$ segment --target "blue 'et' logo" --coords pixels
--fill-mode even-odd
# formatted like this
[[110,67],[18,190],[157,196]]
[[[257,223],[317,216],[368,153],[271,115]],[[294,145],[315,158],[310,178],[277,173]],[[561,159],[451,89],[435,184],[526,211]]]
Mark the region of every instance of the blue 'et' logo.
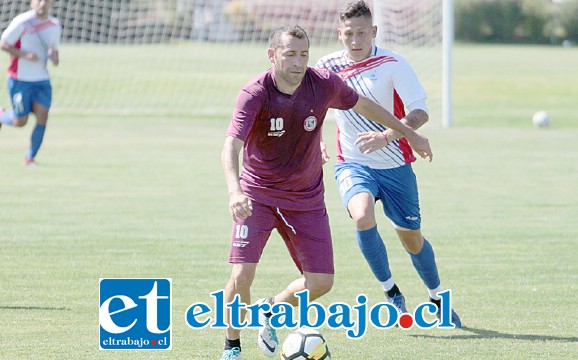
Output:
[[99,349],[104,350],[170,350],[172,345],[172,326],[171,322],[172,296],[172,279],[168,278],[152,279],[115,279],[100,279],[99,288],[99,322],[100,328]]

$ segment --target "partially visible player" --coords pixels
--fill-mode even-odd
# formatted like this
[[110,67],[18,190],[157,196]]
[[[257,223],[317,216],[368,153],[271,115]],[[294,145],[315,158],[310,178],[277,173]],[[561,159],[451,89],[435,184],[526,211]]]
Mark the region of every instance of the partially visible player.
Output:
[[[297,26],[279,28],[272,32],[267,53],[272,67],[249,82],[239,93],[234,113],[228,128],[221,159],[228,191],[229,208],[233,221],[228,261],[233,264],[231,274],[225,289],[225,301],[230,304],[238,294],[242,303],[249,304],[251,300],[251,287],[261,255],[272,231],[277,230],[283,239],[295,264],[302,275],[277,295],[258,301],[272,304],[282,302],[298,305],[294,293],[308,289],[311,301],[323,295],[333,287],[334,265],[329,221],[325,206],[321,150],[320,145],[322,124],[329,108],[352,109],[403,133],[421,156],[432,158],[429,141],[401,122],[377,103],[351,89],[336,75],[328,71],[308,67],[309,51],[309,40],[304,30]],[[269,324],[270,314],[261,313],[258,343],[266,356],[276,356],[279,342],[274,329]],[[230,327],[226,331],[226,338],[221,360],[241,360],[241,347],[240,330]],[[230,324],[230,312],[226,311],[226,323]],[[238,158],[243,153],[242,173]]]
[[[416,270],[426,286],[431,301],[439,307],[440,301],[438,294],[442,289],[432,246],[422,234],[420,228],[421,219],[416,178],[411,166],[415,158],[406,139],[392,129],[376,123],[353,109],[336,111],[338,131],[338,161],[335,167],[335,176],[338,183],[341,197],[356,227],[356,240],[368,264],[384,290],[388,301],[396,307],[400,313],[406,312],[405,299],[395,282],[390,269],[385,245],[377,229],[375,206],[376,200],[381,200],[385,214],[390,220],[398,236],[409,255]],[[374,46],[373,42],[378,28],[373,25],[371,12],[365,1],[355,1],[344,6],[340,14],[339,37],[345,49],[320,58],[317,68],[327,69],[337,74],[352,88],[378,102],[409,127],[417,129],[428,121],[428,110],[426,104],[426,94],[413,69],[403,57],[392,51]],[[461,321],[452,309],[452,320],[457,327],[461,327]],[[410,111],[406,116],[405,107]]]
[[23,162],[29,166],[37,166],[35,159],[43,141],[52,99],[52,90],[47,65],[49,59],[56,67],[59,63],[59,50],[61,39],[61,25],[57,19],[49,15],[51,0],[31,0],[31,10],[15,17],[0,37],[0,48],[11,55],[11,60],[8,70],[8,85],[13,111],[0,110],[0,127],[4,124],[19,127],[26,125],[30,112],[34,113],[36,117],[36,125],[32,132],[30,147]]

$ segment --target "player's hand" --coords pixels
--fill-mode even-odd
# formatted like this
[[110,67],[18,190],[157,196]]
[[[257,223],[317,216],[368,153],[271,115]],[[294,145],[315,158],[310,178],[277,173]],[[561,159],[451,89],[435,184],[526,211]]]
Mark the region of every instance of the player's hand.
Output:
[[320,143],[321,155],[322,159],[322,163],[323,165],[330,161],[330,156],[328,155],[327,148],[324,142],[322,140]]
[[360,143],[359,150],[364,154],[369,154],[375,151],[385,147],[389,145],[390,141],[386,132],[381,132],[372,131],[366,132],[358,133],[359,138],[355,141],[354,145],[359,145]]
[[24,58],[30,61],[35,61],[35,62],[39,60],[39,56],[37,54],[30,52],[26,53],[25,53],[23,57]]
[[59,62],[59,55],[58,51],[55,51],[51,49],[49,49],[48,52],[49,59],[50,59],[54,66],[58,66]]
[[429,158],[430,163],[433,158],[433,154],[430,146],[429,141],[426,137],[413,131],[409,134],[410,135],[406,134],[406,138],[413,150],[419,154],[422,159]]
[[403,137],[400,133],[392,129],[388,129],[382,133],[385,134],[386,138],[390,144],[395,141]]
[[229,194],[229,208],[231,215],[235,221],[239,220],[243,220],[247,218],[252,215],[252,210],[253,210],[251,201],[246,195],[241,192],[237,193]]

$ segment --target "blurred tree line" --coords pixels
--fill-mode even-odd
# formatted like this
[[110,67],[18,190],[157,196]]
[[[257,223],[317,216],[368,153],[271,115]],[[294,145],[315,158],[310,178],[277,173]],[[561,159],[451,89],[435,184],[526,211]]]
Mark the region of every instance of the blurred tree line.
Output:
[[578,43],[578,0],[455,0],[455,28],[456,40],[468,42],[517,43],[558,44],[563,43]]
[[[272,0],[267,8],[262,4],[269,2],[262,0],[121,0],[54,0],[52,13],[63,23],[66,41],[110,42],[155,42],[178,38],[207,39],[229,41],[241,38],[231,27],[241,17],[232,17],[234,5],[238,5],[243,2],[257,4],[258,9],[275,9],[279,4]],[[454,0],[455,12],[455,40],[466,42],[509,43],[528,43],[543,44],[578,43],[578,0]],[[0,0],[0,33],[14,16],[29,9],[31,2],[18,0]],[[254,15],[253,10],[241,19],[246,27],[252,27],[251,19]],[[313,19],[321,24],[325,19]],[[335,16],[326,12],[326,17]],[[331,9],[338,9],[332,5]]]

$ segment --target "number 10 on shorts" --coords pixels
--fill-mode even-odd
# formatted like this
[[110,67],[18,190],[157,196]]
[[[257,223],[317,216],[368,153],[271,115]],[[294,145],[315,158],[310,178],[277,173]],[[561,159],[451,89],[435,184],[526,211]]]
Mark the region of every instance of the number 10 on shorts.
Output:
[[233,246],[236,247],[243,247],[248,246],[249,242],[245,240],[248,238],[249,229],[247,225],[236,225],[235,228],[235,239],[233,242]]

